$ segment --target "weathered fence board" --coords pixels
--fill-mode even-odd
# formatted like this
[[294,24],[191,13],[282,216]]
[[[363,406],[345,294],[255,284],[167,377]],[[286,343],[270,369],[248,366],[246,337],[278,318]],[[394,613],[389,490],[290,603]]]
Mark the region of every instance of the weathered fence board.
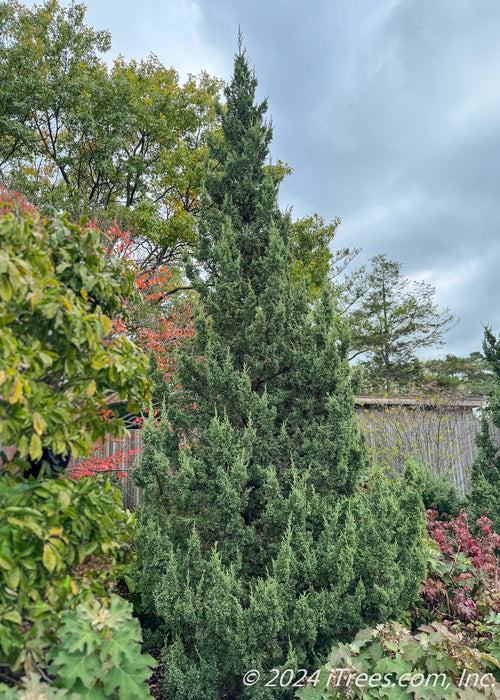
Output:
[[139,459],[143,448],[141,430],[135,429],[129,429],[129,435],[123,438],[115,439],[108,437],[91,451],[89,458],[82,458],[71,461],[68,470],[82,469],[86,464],[91,464],[95,461],[106,460],[106,471],[117,475],[122,496],[123,507],[134,510],[139,502],[142,490],[133,483],[132,472],[135,463]]

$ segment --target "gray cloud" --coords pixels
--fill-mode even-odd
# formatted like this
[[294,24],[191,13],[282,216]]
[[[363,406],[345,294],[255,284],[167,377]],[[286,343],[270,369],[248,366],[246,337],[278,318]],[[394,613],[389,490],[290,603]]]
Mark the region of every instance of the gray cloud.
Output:
[[436,285],[439,303],[450,306],[461,320],[442,351],[464,354],[480,348],[484,322],[500,333],[500,311],[497,268],[500,261],[500,199],[498,195],[500,152],[500,45],[498,41],[500,6],[497,0],[378,0],[319,0],[312,5],[296,0],[184,0],[143,0],[139,11],[135,2],[87,0],[88,14],[95,26],[111,28],[117,50],[129,57],[141,57],[154,50],[163,62],[184,72],[208,69],[227,79],[231,73],[238,24],[242,28],[250,62],[255,65],[261,99],[269,95],[269,110],[275,129],[272,156],[290,162],[295,173],[284,183],[280,199],[282,206],[292,205],[297,217],[316,211],[328,219],[338,215],[343,219],[338,244],[363,246],[362,262],[380,252],[402,262],[405,274]]

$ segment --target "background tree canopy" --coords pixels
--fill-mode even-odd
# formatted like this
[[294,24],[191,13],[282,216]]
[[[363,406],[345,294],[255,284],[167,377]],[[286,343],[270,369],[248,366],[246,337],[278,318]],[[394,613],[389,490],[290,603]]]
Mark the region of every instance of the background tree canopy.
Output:
[[77,220],[83,215],[96,218],[104,229],[115,220],[135,236],[138,243],[137,256],[145,267],[179,261],[181,250],[194,242],[194,223],[205,151],[204,134],[217,126],[213,103],[222,82],[203,73],[181,85],[175,70],[165,68],[153,54],[145,61],[127,61],[120,56],[109,69],[100,56],[109,49],[111,40],[109,32],[95,31],[84,23],[85,6],[73,3],[64,8],[54,0],[29,8],[14,2],[3,2],[0,7],[0,164],[5,182],[32,200],[44,214],[59,213],[63,210]]
[[378,255],[371,259],[371,271],[362,270],[354,277],[352,285],[347,288],[344,298],[351,334],[351,359],[365,354],[369,357],[363,364],[366,386],[372,390],[389,392],[396,387],[408,386],[418,377],[419,363],[415,353],[420,349],[443,344],[443,334],[453,326],[455,318],[449,309],[439,310],[434,300],[436,290],[428,283],[412,281],[401,274],[401,263],[388,260],[385,255]]

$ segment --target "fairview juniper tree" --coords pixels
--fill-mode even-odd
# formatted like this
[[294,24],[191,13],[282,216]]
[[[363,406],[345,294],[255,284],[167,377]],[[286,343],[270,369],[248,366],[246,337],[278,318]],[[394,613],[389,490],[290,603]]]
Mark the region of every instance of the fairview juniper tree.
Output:
[[481,426],[481,432],[476,435],[476,441],[478,448],[478,455],[472,466],[471,483],[471,490],[469,501],[471,514],[477,518],[485,516],[492,520],[496,531],[500,531],[500,454],[497,446],[493,443],[490,432],[490,422],[499,429],[500,425],[500,335],[497,339],[491,329],[486,326],[484,336],[483,349],[487,364],[494,375],[494,391],[489,403],[488,409],[482,417]]
[[[236,55],[234,76],[226,91],[226,108],[219,107],[223,134],[211,138],[196,263],[188,271],[200,300],[195,320],[194,352],[181,358],[181,393],[168,398],[158,426],[150,419],[144,431],[145,451],[135,479],[146,490],[139,512],[137,586],[151,646],[162,640],[166,697],[192,699],[293,697],[293,689],[263,687],[273,668],[313,669],[336,640],[351,637],[361,626],[401,612],[410,604],[423,574],[423,515],[421,501],[409,474],[402,486],[392,486],[382,474],[365,486],[366,454],[356,423],[347,355],[348,339],[326,296],[312,310],[305,288],[290,278],[291,242],[289,218],[281,213],[276,202],[279,175],[267,161],[272,128],[263,120],[267,103],[255,104],[256,81],[242,50]],[[248,669],[259,669],[263,681],[246,688],[242,677]]]

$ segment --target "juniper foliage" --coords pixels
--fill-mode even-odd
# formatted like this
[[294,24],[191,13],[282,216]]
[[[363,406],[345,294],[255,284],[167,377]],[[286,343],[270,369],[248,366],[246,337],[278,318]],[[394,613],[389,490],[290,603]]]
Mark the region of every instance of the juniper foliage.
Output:
[[164,642],[165,692],[168,699],[293,697],[293,688],[245,687],[241,679],[247,669],[258,669],[268,681],[271,668],[314,668],[317,658],[327,655],[334,640],[351,638],[361,626],[399,613],[409,605],[423,576],[423,507],[410,473],[407,482],[393,489],[382,474],[361,489],[367,465],[365,447],[356,422],[347,353],[347,331],[335,316],[327,295],[311,310],[305,288],[290,278],[291,242],[289,217],[280,212],[277,199],[279,179],[268,160],[272,129],[264,119],[266,102],[255,104],[256,80],[240,45],[221,116],[222,134],[211,138],[196,263],[188,271],[199,296],[193,354],[182,357],[180,376],[183,394],[168,398],[158,427],[150,419],[144,431],[145,451],[135,479],[146,490],[139,512],[137,584],[150,643]]
[[495,387],[487,410],[483,415],[481,422],[481,430],[476,436],[476,443],[478,447],[478,454],[472,466],[471,481],[471,490],[469,501],[471,514],[477,518],[486,515],[492,520],[497,531],[500,526],[500,455],[498,447],[494,445],[490,433],[490,421],[495,427],[500,427],[500,337],[496,338],[491,329],[486,326],[483,344],[483,351],[488,365],[494,374],[495,380]]

